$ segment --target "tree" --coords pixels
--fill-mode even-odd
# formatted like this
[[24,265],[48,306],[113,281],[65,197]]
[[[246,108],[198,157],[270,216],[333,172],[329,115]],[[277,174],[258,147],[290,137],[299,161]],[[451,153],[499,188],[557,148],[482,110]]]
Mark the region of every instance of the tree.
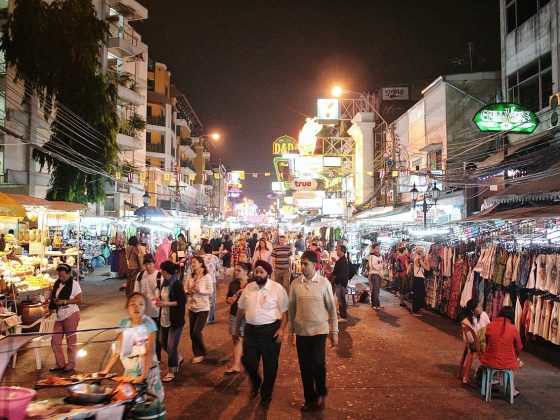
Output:
[[[5,53],[6,62],[16,68],[16,78],[26,83],[26,90],[38,96],[45,117],[53,112],[54,118],[51,126],[52,134],[44,148],[50,151],[68,153],[64,158],[78,162],[77,153],[89,157],[88,166],[98,168],[100,172],[112,174],[118,162],[118,149],[116,138],[119,122],[116,112],[117,90],[115,83],[109,83],[103,74],[99,56],[100,48],[108,37],[108,25],[103,21],[98,19],[91,0],[55,0],[49,4],[41,0],[16,0],[14,10],[8,17],[0,47]],[[43,167],[47,167],[51,173],[50,184],[46,199],[84,203],[102,201],[105,196],[104,184],[106,178],[100,174],[89,174],[38,149],[33,149],[33,158]],[[68,128],[68,121],[63,119],[52,97],[83,119],[97,131],[95,140],[90,138],[91,143]]]

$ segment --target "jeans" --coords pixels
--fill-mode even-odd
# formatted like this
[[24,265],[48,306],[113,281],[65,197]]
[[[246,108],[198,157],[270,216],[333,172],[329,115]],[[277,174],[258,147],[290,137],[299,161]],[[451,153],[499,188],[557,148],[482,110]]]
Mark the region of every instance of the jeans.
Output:
[[341,317],[343,318],[347,318],[347,303],[346,299],[347,291],[347,286],[335,285],[335,290],[339,305],[339,312]]
[[[243,350],[242,363],[250,379],[252,384],[256,389],[260,388],[261,402],[266,403],[271,401],[272,394],[277,375],[278,367],[278,359],[281,347],[281,344],[276,342],[274,335],[280,326],[280,321],[273,322],[275,323],[259,326],[246,324],[243,345]],[[259,374],[259,364],[262,357],[263,367],[263,379]]]
[[310,403],[314,402],[319,397],[323,397],[327,394],[326,381],[325,349],[327,336],[325,333],[313,336],[296,336],[296,344],[299,363],[304,392],[305,402]]
[[160,340],[160,334],[161,336],[160,329],[161,331],[160,321],[159,317],[155,318],[151,318],[155,323],[157,327],[156,336],[156,341],[155,345],[156,349],[155,349],[158,361],[162,360],[161,359],[161,352],[162,346]]
[[214,323],[216,322],[215,318],[216,298],[216,291],[217,285],[218,284],[214,283],[214,288],[212,296],[210,298],[210,309],[207,322],[210,323]]
[[376,307],[381,307],[379,297],[380,290],[381,278],[378,274],[373,274],[369,276],[369,280],[371,291],[371,306],[375,308]]
[[168,355],[168,365],[169,371],[174,373],[178,371],[178,361],[179,357],[178,352],[178,347],[183,327],[176,328],[168,327],[161,327],[161,344],[163,349],[165,349]]
[[209,311],[194,312],[189,310],[189,318],[190,336],[192,344],[192,350],[195,357],[206,356],[206,350],[203,342],[202,331],[205,326],[207,322]]
[[[76,347],[77,339],[77,335],[74,333],[70,334],[61,333],[57,334],[53,334],[51,340],[51,345],[55,356],[57,367],[69,370],[74,369],[76,362],[76,357],[77,351]],[[57,332],[76,331],[77,329],[80,318],[80,312],[77,311],[64,320],[55,322],[53,331]],[[62,343],[63,337],[66,337],[67,353],[67,363],[65,363],[64,355],[62,347]]]
[[413,301],[412,312],[416,313],[424,306],[426,294],[425,287],[425,279],[418,277],[414,277],[413,290]]

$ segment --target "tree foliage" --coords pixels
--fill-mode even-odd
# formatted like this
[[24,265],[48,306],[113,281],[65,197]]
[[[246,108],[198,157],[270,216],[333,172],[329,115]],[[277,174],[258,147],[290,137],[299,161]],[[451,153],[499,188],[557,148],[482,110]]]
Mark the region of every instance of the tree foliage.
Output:
[[[23,80],[29,90],[38,96],[45,115],[50,115],[54,111],[51,136],[44,149],[58,152],[74,162],[84,163],[72,150],[89,158],[88,164],[111,174],[118,163],[118,148],[116,142],[116,135],[118,128],[118,117],[116,113],[116,84],[107,82],[103,74],[100,59],[100,48],[107,38],[108,28],[105,22],[97,18],[95,10],[90,0],[55,0],[49,3],[41,0],[16,0],[14,10],[9,16],[3,31],[1,49],[5,51],[6,62],[16,67],[16,78]],[[47,198],[53,200],[63,200],[82,203],[101,201],[105,196],[104,186],[105,178],[98,174],[87,174],[75,166],[59,161],[57,157],[35,149],[32,156],[43,167],[49,168],[51,176]],[[64,118],[52,101],[52,97],[83,119],[97,131],[97,139],[91,139],[75,128],[69,129],[69,121]],[[95,143],[89,143],[84,137]]]

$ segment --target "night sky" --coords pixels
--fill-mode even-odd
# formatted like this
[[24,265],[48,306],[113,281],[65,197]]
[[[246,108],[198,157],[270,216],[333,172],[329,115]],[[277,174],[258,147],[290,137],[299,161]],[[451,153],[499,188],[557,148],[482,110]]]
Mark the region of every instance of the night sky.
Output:
[[[467,56],[467,42],[474,42],[474,71],[500,70],[499,25],[499,4],[496,0],[194,0],[139,0],[149,11],[149,19],[134,25],[149,48],[150,58],[165,63],[172,74],[172,82],[185,93],[208,132],[219,130],[223,136],[214,153],[231,169],[252,172],[273,172],[271,142],[284,133],[296,137],[307,116],[315,116],[316,98],[328,97],[332,86],[337,83],[353,91],[372,91],[391,83],[403,84],[435,79],[438,75],[467,72],[470,66],[455,62]],[[244,191],[261,205],[268,205],[266,197],[275,178],[260,176],[256,179],[247,176]]]

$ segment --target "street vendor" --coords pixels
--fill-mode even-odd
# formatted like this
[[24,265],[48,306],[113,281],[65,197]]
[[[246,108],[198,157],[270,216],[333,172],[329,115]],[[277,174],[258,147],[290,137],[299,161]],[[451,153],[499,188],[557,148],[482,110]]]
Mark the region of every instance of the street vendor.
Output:
[[[51,368],[50,371],[55,372],[63,371],[67,373],[74,373],[77,349],[76,348],[77,337],[76,332],[80,318],[80,313],[79,306],[82,302],[82,292],[79,283],[71,276],[72,268],[67,264],[59,264],[56,269],[58,275],[58,279],[54,284],[51,294],[49,304],[49,315],[56,311],[56,321],[54,325],[54,333],[51,340],[51,343],[56,362],[56,367]],[[64,355],[62,348],[62,341],[64,336],[66,337],[67,349],[67,362],[65,362]]]
[[121,320],[119,326],[124,330],[117,336],[117,345],[105,367],[100,373],[104,375],[108,374],[119,358],[125,370],[123,376],[114,378],[119,381],[139,384],[145,381],[147,385],[147,392],[157,397],[158,401],[163,401],[164,393],[157,356],[155,351],[157,331],[156,323],[150,317],[145,314],[150,303],[145,295],[134,291],[128,298],[126,308],[130,316]]

